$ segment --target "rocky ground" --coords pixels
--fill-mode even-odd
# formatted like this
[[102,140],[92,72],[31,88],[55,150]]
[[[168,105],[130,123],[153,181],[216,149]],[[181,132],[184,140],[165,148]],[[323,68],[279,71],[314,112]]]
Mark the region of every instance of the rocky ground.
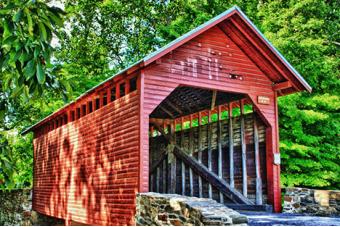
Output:
[[325,217],[313,216],[309,216],[294,214],[280,214],[260,212],[240,212],[248,217],[248,226],[271,226],[275,225],[280,226],[340,226],[340,216],[336,217]]

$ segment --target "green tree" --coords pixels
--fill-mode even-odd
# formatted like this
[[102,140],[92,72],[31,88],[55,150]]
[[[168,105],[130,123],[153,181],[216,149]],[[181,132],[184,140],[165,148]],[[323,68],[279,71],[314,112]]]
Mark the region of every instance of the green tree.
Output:
[[264,33],[307,80],[313,88],[312,94],[301,93],[279,98],[280,122],[280,133],[281,141],[280,146],[283,160],[282,167],[282,184],[288,186],[301,186],[321,188],[340,188],[340,167],[339,163],[340,153],[339,144],[340,124],[339,120],[340,96],[339,65],[340,61],[339,54],[339,45],[340,5],[335,1],[302,0],[298,1],[270,1],[262,5],[257,15],[262,22],[260,26]]
[[[71,88],[60,72],[60,68],[56,67],[51,62],[53,50],[51,45],[52,39],[58,37],[58,31],[63,25],[63,18],[64,13],[58,8],[52,7],[41,1],[27,1],[12,0],[0,2],[0,145],[0,187],[12,188],[11,187],[29,186],[32,178],[32,141],[31,137],[20,137],[19,134],[22,128],[32,123],[32,122],[46,114],[43,110],[41,102],[51,100],[58,95],[59,100],[61,95],[67,99],[67,93]],[[40,97],[43,93],[45,99]]]
[[8,91],[11,95],[23,94],[27,98],[33,95],[37,96],[42,94],[44,89],[50,89],[66,91],[67,85],[63,81],[56,78],[52,72],[51,58],[53,49],[51,45],[52,38],[58,36],[58,31],[63,25],[63,11],[58,8],[50,7],[45,3],[38,1],[31,1],[12,0],[6,2],[0,3],[0,52],[1,84],[4,91]]

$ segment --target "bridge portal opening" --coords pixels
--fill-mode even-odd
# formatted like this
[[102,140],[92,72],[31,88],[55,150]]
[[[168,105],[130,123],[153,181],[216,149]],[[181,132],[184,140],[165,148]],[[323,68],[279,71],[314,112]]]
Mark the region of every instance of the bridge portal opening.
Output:
[[169,96],[160,103],[150,115],[149,146],[150,157],[149,168],[149,191],[164,193],[171,193],[206,198],[210,198],[234,208],[250,210],[255,209],[271,209],[267,204],[266,148],[265,125],[260,118],[255,107],[246,95],[198,88],[181,86],[176,88]]

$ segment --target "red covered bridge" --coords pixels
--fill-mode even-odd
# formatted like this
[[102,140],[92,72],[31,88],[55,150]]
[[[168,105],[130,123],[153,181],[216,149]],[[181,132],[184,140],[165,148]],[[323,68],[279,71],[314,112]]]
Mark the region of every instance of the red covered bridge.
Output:
[[137,192],[153,191],[164,193],[176,193],[192,196],[212,198],[231,207],[250,209],[261,209],[271,204],[275,213],[281,210],[280,185],[280,162],[279,149],[277,97],[304,90],[311,91],[310,87],[298,73],[255,27],[239,8],[234,7],[172,42],[88,91],[77,99],[26,130],[34,132],[34,180],[33,209],[43,214],[87,224],[104,225],[133,225]]

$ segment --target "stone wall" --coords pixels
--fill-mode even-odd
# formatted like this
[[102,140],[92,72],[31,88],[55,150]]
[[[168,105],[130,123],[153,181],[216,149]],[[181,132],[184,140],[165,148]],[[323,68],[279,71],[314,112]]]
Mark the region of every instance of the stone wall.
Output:
[[323,216],[340,216],[340,190],[318,190],[303,188],[286,188],[282,190],[284,194],[283,209],[283,213],[299,213],[312,215]]
[[162,194],[149,192],[147,193],[141,193],[137,195],[137,206],[135,218],[136,225],[196,225],[246,225],[248,221],[246,216],[242,215],[235,211],[211,199],[192,197],[183,196],[175,194]]
[[0,190],[0,226],[5,225],[23,225],[27,226],[32,225],[55,225],[64,223],[62,220],[42,215],[32,210],[32,194],[30,189],[18,189],[14,190]]

